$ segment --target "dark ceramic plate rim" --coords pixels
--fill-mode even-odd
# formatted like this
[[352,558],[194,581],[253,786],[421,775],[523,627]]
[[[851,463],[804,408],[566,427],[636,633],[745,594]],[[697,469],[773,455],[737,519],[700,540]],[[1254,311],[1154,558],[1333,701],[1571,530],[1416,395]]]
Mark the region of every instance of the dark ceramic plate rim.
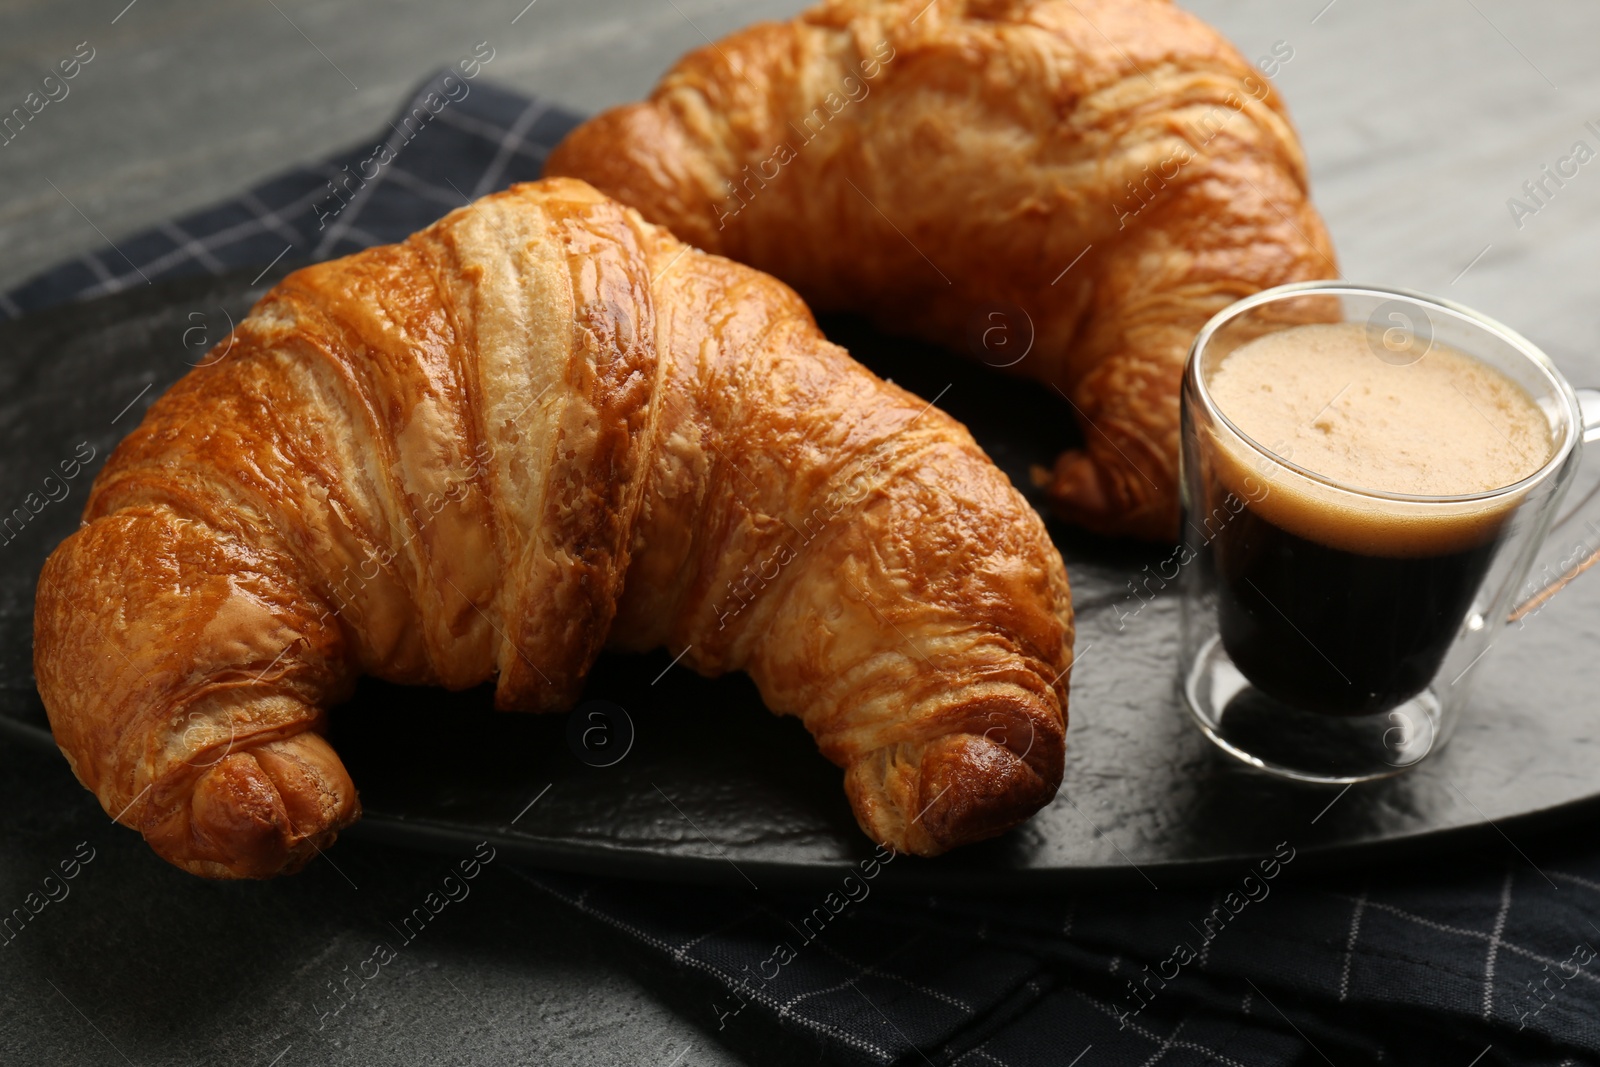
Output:
[[[555,839],[508,834],[503,826],[483,826],[467,834],[458,824],[369,813],[339,835],[344,840],[416,849],[443,855],[457,855],[463,845],[486,841],[497,850],[532,865],[568,873],[612,878],[735,887],[764,882],[794,889],[828,887],[858,869],[854,863],[787,863],[742,859],[735,870],[725,858],[695,855],[664,855],[597,840],[581,846]],[[1202,884],[1245,867],[1261,856],[1242,852],[1189,861],[1152,861],[1137,865],[1091,865],[1006,872],[1001,879],[971,868],[936,869],[925,861],[883,867],[879,888],[903,893],[1016,894],[1049,890],[1130,887],[1145,882],[1178,885]],[[1295,868],[1302,874],[1354,863],[1368,865],[1403,856],[1414,858],[1464,850],[1476,844],[1492,844],[1497,836],[1510,841],[1507,831],[1548,833],[1584,823],[1600,815],[1600,795],[1472,825],[1434,829],[1372,841],[1308,847],[1298,851]],[[58,752],[51,733],[0,713],[0,735],[9,735],[44,754]]]

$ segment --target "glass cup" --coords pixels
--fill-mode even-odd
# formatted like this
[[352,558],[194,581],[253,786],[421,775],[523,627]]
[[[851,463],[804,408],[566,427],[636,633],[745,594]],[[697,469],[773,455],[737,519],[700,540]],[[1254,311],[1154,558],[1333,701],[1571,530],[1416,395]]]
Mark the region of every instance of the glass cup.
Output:
[[[1479,663],[1508,615],[1578,464],[1583,443],[1600,437],[1600,391],[1575,391],[1536,346],[1502,325],[1463,307],[1417,293],[1328,281],[1283,285],[1239,301],[1210,319],[1192,345],[1182,387],[1182,636],[1180,681],[1186,704],[1207,736],[1229,754],[1259,769],[1310,782],[1347,783],[1394,775],[1445,744]],[[1497,369],[1527,391],[1548,421],[1552,454],[1536,472],[1505,488],[1463,496],[1414,496],[1355,488],[1296,465],[1284,445],[1251,440],[1219,410],[1207,388],[1210,378],[1227,354],[1247,341],[1291,326],[1331,322],[1362,323],[1374,358],[1407,365],[1442,343]],[[1341,535],[1338,522],[1306,525],[1307,515],[1358,516],[1359,537]]]

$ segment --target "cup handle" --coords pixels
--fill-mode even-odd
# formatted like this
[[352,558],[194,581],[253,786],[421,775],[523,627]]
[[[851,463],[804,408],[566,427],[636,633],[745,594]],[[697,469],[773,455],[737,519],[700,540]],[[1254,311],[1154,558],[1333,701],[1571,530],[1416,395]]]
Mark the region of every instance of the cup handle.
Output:
[[[1581,560],[1517,605],[1508,615],[1508,622],[1518,622],[1541,607],[1577,577],[1600,561],[1600,545],[1589,551]],[[1583,443],[1587,445],[1600,439],[1600,389],[1585,388],[1574,390],[1579,402]],[[1552,524],[1551,531],[1556,530],[1581,511],[1600,491],[1599,483],[1585,497],[1572,506]]]

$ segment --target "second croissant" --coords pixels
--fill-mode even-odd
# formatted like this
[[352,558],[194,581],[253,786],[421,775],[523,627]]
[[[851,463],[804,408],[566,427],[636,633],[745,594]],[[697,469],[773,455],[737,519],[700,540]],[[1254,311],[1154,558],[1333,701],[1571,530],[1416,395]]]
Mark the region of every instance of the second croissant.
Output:
[[1165,0],[830,0],[788,22],[759,24],[683,57],[645,102],[614,109],[579,127],[551,156],[545,173],[582,177],[697,245],[765,269],[795,286],[816,309],[859,311],[889,331],[924,336],[1055,388],[1085,440],[1039,477],[1064,517],[1100,532],[1170,540],[1177,534],[1179,380],[1189,344],[1206,319],[1237,299],[1285,282],[1338,276],[1326,232],[1309,199],[1305,158],[1272,83],[1207,25]]

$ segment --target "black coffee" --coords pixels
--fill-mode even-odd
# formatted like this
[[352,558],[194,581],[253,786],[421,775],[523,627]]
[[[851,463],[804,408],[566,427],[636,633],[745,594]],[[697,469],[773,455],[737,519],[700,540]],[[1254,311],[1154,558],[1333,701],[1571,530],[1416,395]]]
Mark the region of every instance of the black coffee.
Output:
[[1333,548],[1282,529],[1247,505],[1218,532],[1212,543],[1221,641],[1231,660],[1258,689],[1293,706],[1333,714],[1367,714],[1391,709],[1421,692],[1436,674],[1463,621],[1500,543],[1499,535],[1461,550],[1411,557],[1382,557]]

